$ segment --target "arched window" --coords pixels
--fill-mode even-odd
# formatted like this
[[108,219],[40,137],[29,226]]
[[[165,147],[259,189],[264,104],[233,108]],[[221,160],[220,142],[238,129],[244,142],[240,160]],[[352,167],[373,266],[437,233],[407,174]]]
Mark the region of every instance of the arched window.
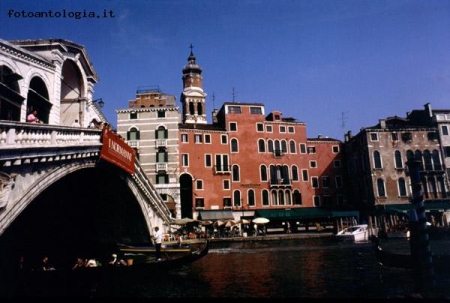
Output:
[[190,115],[194,115],[195,113],[194,104],[191,100],[191,102],[189,102],[189,113]]
[[276,165],[271,165],[270,168],[270,183],[273,184],[288,184],[290,183],[288,166],[286,165],[282,166],[280,165],[274,166]]
[[262,193],[262,205],[264,206],[268,206],[270,205],[269,198],[269,192],[267,190],[263,190]]
[[237,165],[233,165],[232,171],[233,181],[240,181],[240,176],[239,167]]
[[139,140],[140,138],[140,133],[137,128],[133,127],[132,128],[131,127],[127,133],[127,140],[130,141],[135,140]]
[[301,205],[302,203],[302,197],[300,191],[296,190],[295,190],[293,194],[293,204],[296,205]]
[[236,207],[241,207],[241,194],[239,190],[235,190],[233,193],[233,205]]
[[413,151],[409,150],[406,152],[407,160],[410,161],[414,160],[414,155]]
[[403,163],[401,153],[400,151],[396,150],[395,153],[395,167],[399,169],[403,168]]
[[442,197],[445,198],[447,198],[447,193],[444,179],[442,177],[438,177],[437,179],[439,187],[439,191],[442,193]]
[[422,171],[423,171],[423,165],[422,152],[420,150],[416,150],[414,154],[414,159],[420,161],[419,170]]
[[[5,89],[9,91],[8,96],[4,98],[0,98],[0,120],[19,121],[21,120],[20,113],[20,109],[25,98],[20,95],[20,89],[18,81],[22,79],[22,76],[16,73],[7,66],[5,65],[0,65],[0,82]],[[39,110],[39,108],[37,104],[31,108],[28,106],[28,112],[33,109]]]
[[260,168],[260,173],[261,181],[268,181],[267,170],[267,169],[265,165],[261,165]]
[[440,159],[439,152],[437,150],[433,150],[432,155],[432,159],[434,167],[434,170],[443,170]]
[[274,141],[270,140],[268,142],[268,151],[269,153],[273,153],[274,149],[273,142]]
[[296,152],[296,146],[295,141],[291,140],[290,143],[290,152],[291,154],[295,154]]
[[[52,105],[49,99],[49,93],[45,83],[42,79],[36,76],[31,79],[29,86],[29,89],[27,95],[27,114],[33,110],[37,110],[39,120],[44,123],[49,123],[49,118]],[[60,113],[64,114],[68,114],[65,112],[73,107],[62,107],[66,109]],[[73,99],[74,98],[78,97],[78,93],[72,92]],[[78,110],[72,113],[78,115],[75,117],[79,118]],[[74,91],[81,88],[79,87],[74,87]],[[76,66],[77,74],[77,76],[79,72]],[[77,78],[74,74],[72,78]],[[72,124],[72,121],[68,122]]]
[[286,205],[292,205],[291,194],[290,190],[286,190],[285,193],[285,201]]
[[279,200],[279,205],[285,205],[285,198],[283,190],[279,190],[278,192]]
[[384,182],[384,180],[380,178],[376,180],[378,181],[377,182],[378,196],[381,197],[386,197]]
[[398,180],[398,184],[399,196],[402,197],[406,197],[407,195],[406,183],[404,178],[399,178]]
[[203,115],[203,107],[202,103],[198,102],[200,103],[197,103],[197,111],[198,115]]
[[425,150],[423,154],[424,163],[425,165],[425,169],[426,171],[430,171],[433,170],[432,160],[431,157],[431,153],[427,150]]
[[155,139],[167,139],[168,137],[168,133],[167,129],[164,128],[166,127],[161,126],[160,125],[156,131],[155,129]]
[[272,200],[272,206],[274,206],[278,205],[278,203],[277,190],[276,192],[275,190],[271,192]]
[[265,153],[265,143],[263,139],[259,139],[258,142],[258,151],[261,153]]
[[233,138],[232,140],[231,138],[231,152],[236,152],[240,151],[238,149],[238,143],[237,139]]
[[373,152],[374,168],[377,169],[382,169],[382,166],[381,155],[379,151],[375,151]]
[[280,141],[279,140],[275,140],[274,143],[274,150],[277,151],[281,151]]
[[432,194],[434,199],[438,198],[438,194],[437,185],[435,180],[434,177],[430,177],[429,180],[430,185],[432,192]]
[[251,206],[255,206],[255,193],[253,189],[249,189],[251,190],[248,190],[248,205]]
[[293,166],[292,169],[292,180],[295,181],[299,181],[298,169],[297,166]]
[[285,140],[282,140],[281,143],[281,149],[283,154],[287,153],[287,144]]
[[428,200],[429,197],[429,192],[427,180],[425,177],[421,177],[422,188],[423,194]]

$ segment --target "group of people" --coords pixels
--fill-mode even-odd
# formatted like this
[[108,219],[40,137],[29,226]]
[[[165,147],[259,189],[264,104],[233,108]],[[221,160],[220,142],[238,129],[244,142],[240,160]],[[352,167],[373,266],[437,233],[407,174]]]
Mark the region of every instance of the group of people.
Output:
[[[26,121],[30,123],[43,123],[42,120],[38,118],[38,114],[37,110],[32,110],[27,116]],[[90,123],[89,122],[88,128],[92,128],[103,129],[101,128],[106,127],[110,126],[107,123],[103,124],[102,122],[97,120],[98,119],[93,118]],[[80,120],[76,119],[72,122],[71,126],[74,127],[81,127]]]
[[[78,257],[74,265],[73,264],[72,270],[73,270],[84,267],[97,267],[102,266],[101,262],[95,259],[89,259],[83,260],[82,258]],[[112,254],[110,260],[108,261],[108,265],[112,265],[119,266],[117,265],[125,266],[128,264],[123,260],[118,258],[117,254]]]
[[[155,232],[151,239],[154,241],[155,249],[155,257],[157,261],[161,261],[161,248],[163,236],[162,232],[159,227],[155,227]],[[72,267],[72,270],[74,270],[85,267],[95,267],[102,266],[101,262],[93,258],[84,260],[83,258],[77,257],[75,262]],[[44,271],[51,271],[55,270],[53,263],[52,265],[48,256],[44,256],[41,260],[40,264],[38,268]],[[118,258],[118,254],[113,253],[108,261],[108,265],[121,266],[128,266],[127,262],[122,259]],[[18,270],[25,270],[25,257],[20,254],[18,262]]]

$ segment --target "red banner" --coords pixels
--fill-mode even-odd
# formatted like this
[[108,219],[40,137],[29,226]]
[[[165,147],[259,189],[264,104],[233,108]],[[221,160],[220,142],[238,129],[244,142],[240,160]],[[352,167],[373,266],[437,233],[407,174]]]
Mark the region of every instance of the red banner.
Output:
[[115,133],[107,129],[103,129],[103,133],[102,138],[103,145],[101,150],[100,157],[113,164],[120,167],[131,174],[135,173],[135,150],[132,148]]

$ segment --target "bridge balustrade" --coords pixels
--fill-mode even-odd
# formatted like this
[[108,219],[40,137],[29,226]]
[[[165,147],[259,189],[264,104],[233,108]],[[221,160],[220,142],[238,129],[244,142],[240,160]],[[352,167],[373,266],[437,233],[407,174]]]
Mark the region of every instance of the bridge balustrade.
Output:
[[84,145],[101,144],[101,130],[84,128],[78,128],[63,126],[40,124],[35,124],[16,122],[0,122],[0,149],[6,149],[37,146],[44,147],[67,145]]

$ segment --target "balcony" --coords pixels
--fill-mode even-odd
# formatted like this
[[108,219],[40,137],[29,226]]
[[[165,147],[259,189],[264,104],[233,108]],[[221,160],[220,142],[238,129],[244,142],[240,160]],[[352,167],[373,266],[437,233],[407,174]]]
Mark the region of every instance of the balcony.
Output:
[[292,180],[287,178],[285,179],[270,179],[269,183],[271,188],[276,188],[283,187],[281,188],[291,187],[292,185]]
[[157,172],[162,171],[167,171],[167,163],[156,163],[156,170]]
[[230,174],[231,172],[231,166],[226,166],[226,165],[224,166],[214,166],[215,174]]
[[129,146],[135,149],[139,148],[139,140],[128,140],[127,143]]
[[167,140],[165,139],[156,139],[155,142],[155,148],[163,147],[167,147]]
[[274,150],[273,152],[274,158],[279,158],[283,157],[283,153],[282,150]]

